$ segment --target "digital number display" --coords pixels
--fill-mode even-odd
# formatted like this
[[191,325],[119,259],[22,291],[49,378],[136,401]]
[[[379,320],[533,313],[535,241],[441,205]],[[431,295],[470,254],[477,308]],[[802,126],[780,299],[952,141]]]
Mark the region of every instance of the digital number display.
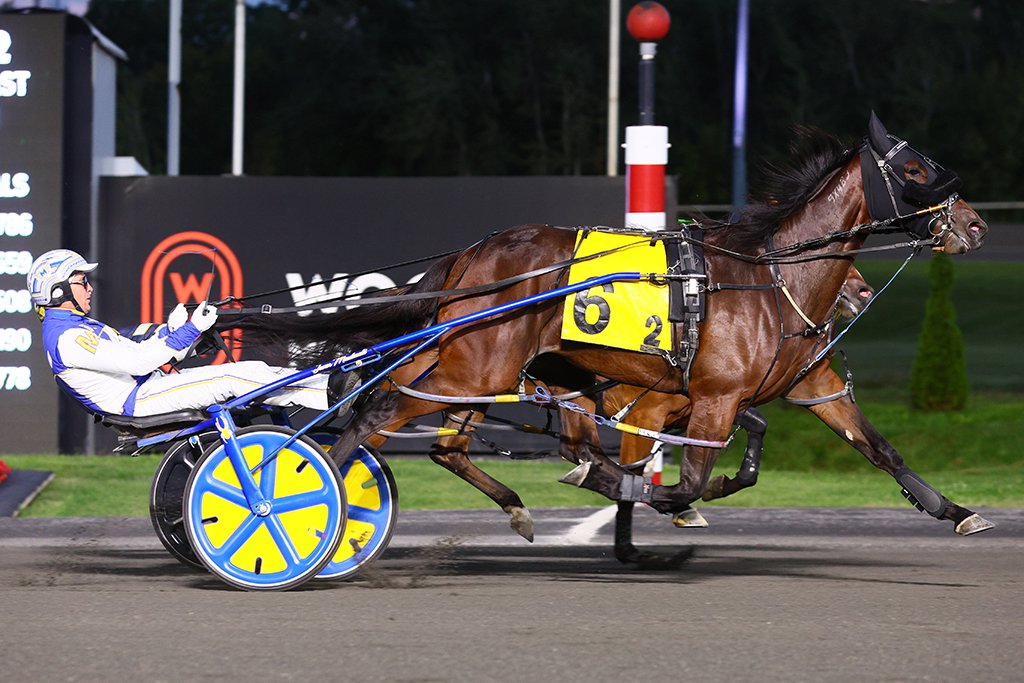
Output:
[[61,246],[63,161],[65,69],[64,65],[66,16],[58,13],[42,15],[0,15],[0,407],[6,423],[20,427],[4,431],[0,452],[57,452],[57,390],[41,344],[41,330],[25,279],[35,256]]

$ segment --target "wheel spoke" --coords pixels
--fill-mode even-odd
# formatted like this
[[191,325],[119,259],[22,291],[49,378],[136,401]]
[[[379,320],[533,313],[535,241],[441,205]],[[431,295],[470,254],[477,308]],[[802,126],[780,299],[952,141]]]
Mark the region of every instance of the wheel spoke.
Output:
[[249,505],[241,489],[226,483],[213,477],[213,468],[210,468],[208,472],[203,472],[204,493],[211,493],[216,495],[221,498],[242,508],[249,509]]
[[251,537],[259,528],[262,524],[264,519],[254,515],[251,515],[242,522],[218,549],[209,548],[208,551],[212,559],[217,560],[219,565],[221,561],[225,562],[231,558]]
[[276,514],[272,514],[265,518],[267,525],[267,529],[281,552],[287,559],[289,566],[293,566],[301,561],[291,540]]
[[348,518],[352,520],[369,523],[379,524],[382,519],[386,519],[389,512],[390,506],[385,505],[378,509],[367,508],[350,504],[347,507]]
[[273,508],[275,513],[290,512],[323,504],[327,493],[326,489],[320,489],[320,490],[291,495],[273,500]]

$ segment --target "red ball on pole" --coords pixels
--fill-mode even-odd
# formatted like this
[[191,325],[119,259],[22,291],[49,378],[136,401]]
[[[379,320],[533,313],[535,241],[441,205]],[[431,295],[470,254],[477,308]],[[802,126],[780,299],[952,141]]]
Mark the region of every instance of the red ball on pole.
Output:
[[629,12],[627,16],[627,27],[631,36],[639,42],[657,42],[666,36],[670,28],[671,20],[669,13],[666,8],[657,2],[651,1],[637,3]]

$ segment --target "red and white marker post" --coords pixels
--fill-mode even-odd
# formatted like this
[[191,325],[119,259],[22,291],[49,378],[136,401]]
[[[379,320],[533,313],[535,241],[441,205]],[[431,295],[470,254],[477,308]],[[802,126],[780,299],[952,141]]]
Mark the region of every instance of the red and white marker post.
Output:
[[641,2],[632,8],[627,17],[627,27],[632,37],[639,42],[639,125],[626,127],[625,144],[625,161],[627,174],[625,223],[627,227],[637,227],[649,230],[662,229],[666,224],[664,188],[669,145],[667,127],[654,125],[654,71],[657,42],[667,35],[671,21],[668,11],[658,2]]
[[[625,226],[647,230],[660,230],[668,224],[665,209],[665,170],[667,165],[669,144],[667,127],[654,125],[654,68],[657,45],[668,33],[672,21],[668,12],[659,2],[640,2],[632,8],[627,16],[627,28],[631,36],[639,42],[639,126],[627,126],[625,135],[626,193]],[[650,474],[654,484],[660,484],[663,465],[663,444],[655,441],[652,460],[645,469],[645,474]]]

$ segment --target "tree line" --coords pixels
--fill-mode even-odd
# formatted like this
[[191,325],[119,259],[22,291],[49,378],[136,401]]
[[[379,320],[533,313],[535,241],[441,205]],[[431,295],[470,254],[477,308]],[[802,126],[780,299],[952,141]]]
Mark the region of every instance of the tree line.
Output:
[[[245,171],[247,175],[316,176],[599,174],[605,173],[608,3],[596,0],[266,0],[247,9]],[[785,155],[794,124],[816,125],[853,144],[865,135],[869,111],[876,110],[891,130],[965,177],[964,193],[973,201],[1019,199],[1024,157],[1015,150],[1024,122],[1024,5],[1010,0],[751,0],[747,128],[749,160],[771,162]],[[730,194],[733,78],[737,2],[724,0],[661,0],[672,14],[672,29],[657,51],[656,122],[670,129],[669,173],[678,176],[681,203],[726,203]],[[189,175],[222,174],[230,171],[231,151],[234,3],[229,0],[184,0],[181,102],[181,173]],[[152,173],[164,173],[166,159],[168,0],[93,0],[86,18],[128,53],[118,77],[118,153],[136,156]],[[636,124],[637,45],[625,30],[625,15],[634,3],[624,1],[620,123]]]

